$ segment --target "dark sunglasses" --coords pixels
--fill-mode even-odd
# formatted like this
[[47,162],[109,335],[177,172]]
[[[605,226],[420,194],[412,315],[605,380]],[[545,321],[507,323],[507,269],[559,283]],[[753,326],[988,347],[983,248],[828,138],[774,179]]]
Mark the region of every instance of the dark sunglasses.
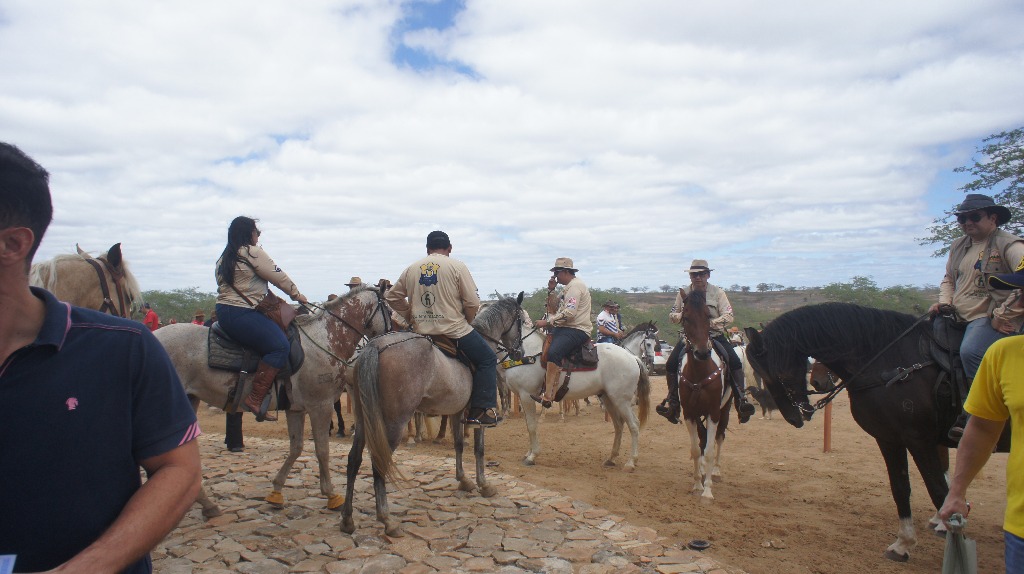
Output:
[[989,214],[983,211],[975,211],[967,214],[957,214],[957,220],[959,224],[964,224],[969,220],[974,223],[978,222]]

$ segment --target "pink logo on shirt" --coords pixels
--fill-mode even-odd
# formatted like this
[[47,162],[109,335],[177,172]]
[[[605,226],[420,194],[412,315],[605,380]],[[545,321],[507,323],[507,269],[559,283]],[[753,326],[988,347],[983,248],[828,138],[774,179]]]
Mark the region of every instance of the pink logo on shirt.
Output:
[[66,401],[67,410],[72,411],[76,409],[78,405],[78,399],[74,397],[69,397]]

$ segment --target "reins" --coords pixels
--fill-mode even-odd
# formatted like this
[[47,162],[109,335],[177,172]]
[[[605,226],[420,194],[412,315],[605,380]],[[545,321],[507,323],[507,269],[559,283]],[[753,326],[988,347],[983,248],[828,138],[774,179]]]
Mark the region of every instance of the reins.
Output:
[[[339,321],[343,324],[356,332],[360,335],[360,341],[369,339],[365,332],[365,330],[372,322],[378,311],[381,312],[385,327],[383,331],[387,332],[391,330],[391,326],[390,315],[383,310],[383,299],[380,293],[375,291],[377,298],[377,302],[373,312],[371,312],[361,328],[354,325],[344,317],[323,306],[313,303],[299,304],[308,310],[311,308],[320,310]],[[329,349],[324,347],[309,335],[301,325],[295,322],[296,328],[317,348],[336,360],[343,363],[347,366],[352,366],[356,358],[346,359],[341,358]]]
[[[813,412],[821,409],[828,405],[844,388],[850,387],[851,383],[859,377],[870,366],[887,351],[929,317],[930,313],[926,312],[861,367],[853,376],[843,381],[815,403],[811,410],[807,411],[803,404],[798,404],[794,401],[788,387],[786,390],[792,403],[803,411],[808,412]],[[854,388],[850,388],[850,392],[864,390],[894,382],[879,382]],[[924,364],[917,364],[910,369],[923,368]],[[906,376],[912,371],[905,371]]]

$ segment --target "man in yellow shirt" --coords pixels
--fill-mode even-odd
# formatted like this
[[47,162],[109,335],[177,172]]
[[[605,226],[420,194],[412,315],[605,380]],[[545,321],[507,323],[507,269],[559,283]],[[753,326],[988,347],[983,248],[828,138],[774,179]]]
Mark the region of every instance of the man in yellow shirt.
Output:
[[[965,498],[968,486],[987,461],[1001,434],[1007,419],[1011,420],[1011,445],[1006,471],[1006,495],[1007,501],[1003,527],[1004,531],[1006,572],[1024,572],[1024,336],[1012,336],[998,340],[989,347],[980,364],[964,406],[970,416],[957,450],[956,465],[948,494],[940,511],[940,517],[946,522],[955,512],[966,516],[971,509]],[[1015,273],[991,276],[988,280],[990,286],[997,289],[1016,289],[1009,298],[1016,309],[1024,309],[1020,288],[1024,287],[1024,259]]]

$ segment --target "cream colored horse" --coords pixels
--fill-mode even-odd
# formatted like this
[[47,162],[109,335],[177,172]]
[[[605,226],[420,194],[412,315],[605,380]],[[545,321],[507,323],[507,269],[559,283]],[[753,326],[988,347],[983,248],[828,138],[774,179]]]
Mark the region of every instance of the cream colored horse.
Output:
[[33,264],[30,273],[30,284],[50,291],[58,299],[80,307],[97,310],[120,317],[130,318],[142,301],[142,295],[137,281],[130,271],[121,251],[121,244],[117,243],[97,258],[92,257],[76,245],[77,254],[59,255],[50,260]]

